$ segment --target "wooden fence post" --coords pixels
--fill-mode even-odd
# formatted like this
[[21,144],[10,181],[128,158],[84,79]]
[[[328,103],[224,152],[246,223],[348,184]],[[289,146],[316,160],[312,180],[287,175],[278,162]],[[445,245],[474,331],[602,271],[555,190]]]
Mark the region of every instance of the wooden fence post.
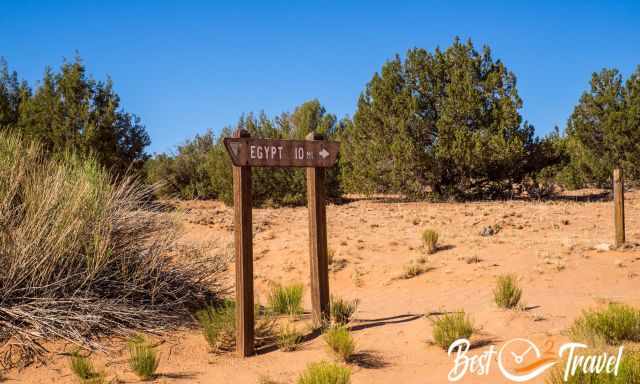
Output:
[[[234,214],[235,236],[236,300],[236,349],[238,354],[243,357],[254,355],[254,307],[253,274],[252,225],[251,166],[233,166]],[[251,136],[246,130],[237,130],[234,136],[244,138]]]
[[[325,193],[325,170],[322,168],[306,168],[307,195],[309,214],[309,235],[312,309],[313,319],[315,325],[320,325],[324,320],[328,319],[329,313],[329,289],[327,235],[326,222]],[[305,138],[308,140],[324,140],[323,135],[312,132]]]
[[615,246],[618,247],[622,246],[625,242],[624,196],[624,188],[623,171],[619,168],[613,169],[613,180],[614,202],[614,211],[615,233]]

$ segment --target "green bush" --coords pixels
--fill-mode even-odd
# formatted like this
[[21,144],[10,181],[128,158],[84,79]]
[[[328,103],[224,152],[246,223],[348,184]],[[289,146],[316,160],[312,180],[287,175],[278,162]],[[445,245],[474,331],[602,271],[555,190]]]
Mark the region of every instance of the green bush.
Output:
[[494,294],[494,299],[498,307],[510,309],[516,307],[520,301],[522,293],[522,289],[518,286],[517,279],[514,275],[504,275],[498,277],[496,287],[493,292]]
[[304,288],[303,284],[293,284],[288,286],[274,285],[268,295],[268,307],[273,313],[280,314],[285,314],[293,316],[299,315],[303,312],[302,303]]
[[129,367],[141,380],[145,381],[153,379],[159,364],[159,359],[157,354],[153,347],[149,344],[145,338],[141,336],[135,336],[128,341],[129,359]]
[[474,331],[473,325],[469,317],[465,314],[464,310],[459,312],[449,313],[437,317],[433,324],[433,336],[435,343],[444,349],[447,350],[452,343],[457,340],[463,338],[470,338]]
[[348,323],[355,312],[358,304],[358,300],[347,301],[341,298],[337,298],[332,296],[330,302],[330,314],[332,323],[339,325],[344,325]]
[[316,363],[312,363],[307,366],[306,370],[302,373],[298,379],[297,384],[350,384],[351,369],[329,362],[323,361]]
[[597,346],[603,342],[610,345],[617,345],[625,341],[640,342],[640,310],[624,304],[609,304],[606,309],[600,310],[590,310],[584,311],[582,316],[575,321],[569,331],[569,335],[572,339],[585,341]]
[[355,343],[347,327],[343,326],[333,326],[328,328],[324,335],[324,339],[331,350],[337,357],[344,361],[349,361],[355,350]]
[[438,234],[435,230],[427,229],[423,231],[422,237],[423,243],[427,252],[427,253],[431,254],[437,251]]

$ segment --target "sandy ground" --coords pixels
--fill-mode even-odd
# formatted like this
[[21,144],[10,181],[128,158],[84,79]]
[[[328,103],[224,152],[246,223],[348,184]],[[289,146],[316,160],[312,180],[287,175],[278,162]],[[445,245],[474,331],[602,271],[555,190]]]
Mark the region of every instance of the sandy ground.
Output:
[[[327,206],[328,238],[335,270],[330,273],[330,288],[333,295],[361,301],[353,325],[353,332],[362,360],[352,364],[352,383],[445,383],[453,362],[444,350],[432,344],[432,325],[426,313],[463,309],[469,313],[478,329],[472,340],[481,345],[469,353],[481,353],[494,343],[498,348],[512,338],[527,338],[541,346],[547,338],[554,342],[554,349],[568,340],[562,333],[583,310],[612,300],[640,306],[640,248],[633,247],[620,251],[598,251],[593,247],[613,241],[612,203],[564,201],[532,202],[519,201],[462,203],[402,203],[379,200],[359,200],[348,204]],[[197,329],[178,332],[159,338],[161,358],[157,383],[259,383],[262,377],[278,383],[292,383],[309,362],[332,359],[321,337],[306,342],[298,352],[273,351],[245,359],[229,355],[219,356],[209,353],[205,340]],[[305,309],[310,310],[307,209],[302,208],[254,209],[255,286],[258,302],[265,303],[269,283],[305,283]],[[232,210],[216,202],[191,202],[186,204],[184,243],[213,245],[223,251],[232,242]],[[66,356],[59,353],[72,347],[55,344],[47,365],[7,373],[6,383],[74,383]],[[525,310],[501,310],[494,304],[492,292],[497,275],[516,273],[524,290]],[[440,235],[440,251],[427,256],[429,271],[412,279],[398,279],[405,265],[425,255],[419,235],[426,228],[436,229]],[[108,356],[97,353],[93,358],[109,379],[116,378],[121,382],[137,382],[135,376],[128,371],[125,354],[116,352]],[[630,242],[640,241],[640,191],[626,194],[627,238]],[[509,383],[499,371],[494,358],[488,375],[480,376],[468,373],[461,383]],[[479,236],[484,226],[501,225],[501,230],[494,236]],[[528,382],[544,382],[544,375]]]

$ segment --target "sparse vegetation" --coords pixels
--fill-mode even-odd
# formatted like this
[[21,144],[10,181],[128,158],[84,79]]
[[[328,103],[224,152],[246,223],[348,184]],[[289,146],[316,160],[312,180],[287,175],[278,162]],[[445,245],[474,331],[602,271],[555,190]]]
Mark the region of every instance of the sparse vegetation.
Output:
[[447,350],[454,341],[461,338],[470,338],[474,330],[472,322],[464,311],[457,311],[459,312],[447,313],[437,317],[435,321],[433,321],[433,338],[435,343],[444,349]]
[[439,235],[438,234],[435,230],[429,229],[425,229],[422,235],[422,238],[423,244],[427,252],[427,253],[431,254],[437,251],[437,244]]
[[[209,346],[211,351],[215,353],[219,353],[232,351],[235,347],[236,329],[236,321],[235,302],[231,300],[227,299],[216,305],[211,305],[196,312],[196,318],[202,327],[203,335]],[[269,314],[262,312],[258,306],[256,306],[255,317],[255,339],[256,345],[262,345],[273,340],[274,335],[275,321]]]
[[344,325],[348,323],[355,312],[357,308],[358,303],[358,299],[350,301],[339,298],[331,296],[330,307],[331,320],[333,324],[340,325]]
[[302,333],[296,330],[295,326],[288,324],[284,327],[281,327],[278,332],[276,341],[278,346],[281,351],[288,352],[293,351],[297,349],[302,341],[303,337]]
[[522,294],[522,289],[518,286],[517,279],[514,275],[504,275],[498,277],[496,287],[493,292],[495,302],[499,307],[504,308],[511,309],[516,307],[520,301]]
[[128,361],[130,369],[142,380],[145,381],[153,379],[159,364],[159,358],[155,350],[143,336],[136,336],[131,338],[128,342],[129,359]]
[[129,178],[115,180],[92,160],[82,160],[72,154],[46,159],[40,145],[0,131],[0,245],[0,322],[6,325],[0,328],[0,340],[19,339],[21,348],[11,348],[11,361],[17,364],[26,364],[44,352],[41,341],[48,338],[61,338],[71,343],[101,350],[101,335],[129,335],[132,328],[144,332],[156,332],[176,327],[190,320],[190,307],[202,302],[208,297],[216,297],[222,290],[220,277],[227,267],[226,261],[216,257],[182,257],[180,263],[174,262],[175,250],[173,246],[178,230],[175,217],[149,198],[152,191]]
[[96,371],[92,363],[89,358],[81,355],[79,351],[76,351],[71,354],[70,359],[70,366],[71,370],[78,379],[81,384],[100,384],[104,382],[104,375]]
[[352,336],[347,327],[343,326],[333,326],[328,328],[324,335],[324,339],[331,350],[337,357],[343,361],[349,361],[355,350],[355,343]]
[[349,384],[351,373],[350,369],[334,363],[323,361],[321,362],[309,364],[305,370],[298,379],[297,384]]
[[214,352],[225,351],[229,351],[233,349],[235,345],[235,303],[230,300],[224,300],[219,306],[210,306],[195,313],[196,317],[202,328],[204,336],[210,348]]
[[575,321],[569,331],[569,335],[572,340],[585,341],[595,346],[604,344],[615,345],[628,341],[633,342],[640,342],[640,310],[627,305],[621,304],[610,303],[606,309],[598,310],[590,310],[584,311],[582,316]]
[[[562,363],[552,370],[547,382],[549,384],[640,384],[640,352],[636,350],[632,351],[628,351],[625,349],[619,366],[617,375],[611,374],[605,372],[595,373],[585,373],[579,368],[574,375],[569,375],[567,381],[564,380],[564,368],[567,363]],[[603,351],[586,351],[581,354],[599,354]]]
[[299,315],[303,312],[302,305],[302,299],[304,290],[304,286],[301,284],[291,284],[293,285],[286,286],[276,285],[272,286],[271,290],[268,296],[268,307],[273,313],[280,314],[285,314],[293,316]]
[[405,265],[403,271],[403,272],[400,277],[404,279],[409,279],[418,276],[422,274],[427,270],[424,265],[414,260],[412,260],[412,261]]

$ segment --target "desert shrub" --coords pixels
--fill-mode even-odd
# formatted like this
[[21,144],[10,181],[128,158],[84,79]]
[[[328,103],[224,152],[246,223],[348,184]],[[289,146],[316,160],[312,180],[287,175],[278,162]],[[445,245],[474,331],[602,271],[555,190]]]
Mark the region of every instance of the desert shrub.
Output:
[[62,338],[75,344],[102,350],[99,335],[127,336],[133,330],[156,332],[173,328],[191,320],[191,309],[208,298],[215,298],[221,291],[226,262],[219,257],[183,258],[176,263],[174,241],[178,233],[177,219],[148,198],[152,191],[130,178],[114,179],[93,161],[79,159],[70,153],[55,159],[44,159],[40,146],[15,136],[0,132],[0,271],[0,322],[6,325],[0,328],[0,347],[11,338],[19,340],[21,347],[11,349],[12,363],[24,363],[45,352],[39,340],[47,338]]
[[128,361],[130,369],[142,380],[151,380],[154,376],[159,364],[159,358],[155,350],[143,336],[135,336],[128,341],[128,345],[129,357]]
[[593,345],[598,345],[602,342],[611,345],[617,345],[625,341],[640,342],[640,310],[627,305],[613,303],[608,305],[606,309],[600,310],[588,310],[583,312],[582,316],[575,321],[569,331],[569,335],[572,339],[585,341],[589,342]]
[[304,286],[301,284],[291,284],[293,285],[286,286],[276,285],[272,286],[268,296],[268,307],[273,313],[280,314],[287,314],[292,316],[301,314],[303,312],[302,305],[302,299],[304,290]]
[[287,352],[293,351],[297,349],[302,341],[303,335],[293,326],[288,323],[285,327],[281,327],[277,335],[276,341],[278,346],[280,350]]
[[433,338],[435,343],[444,349],[448,349],[451,344],[458,339],[463,338],[469,338],[473,333],[474,329],[471,321],[464,311],[458,311],[460,312],[449,313],[439,316],[433,322]]
[[436,252],[437,248],[438,234],[435,230],[427,229],[423,231],[422,237],[423,243],[428,254],[429,253],[430,254]]
[[347,301],[341,298],[337,298],[332,296],[330,302],[330,311],[331,321],[335,324],[340,325],[344,325],[348,323],[355,312],[358,304],[358,300]]
[[91,361],[87,357],[80,355],[79,351],[76,351],[71,354],[70,359],[70,366],[71,370],[78,379],[82,384],[99,384],[104,382],[104,375],[96,371]]
[[518,285],[516,276],[511,275],[498,276],[496,287],[493,292],[494,294],[494,299],[497,305],[502,308],[513,308],[517,306],[520,301],[522,293],[522,289]]
[[298,379],[297,384],[350,384],[351,369],[329,362],[323,361],[316,363],[312,363],[307,366],[306,370],[302,373]]
[[324,335],[324,340],[332,352],[339,358],[344,361],[349,361],[355,350],[355,343],[352,336],[347,327],[343,326],[333,326],[328,328]]
[[[235,302],[231,300],[227,299],[216,305],[210,305],[196,312],[196,318],[202,327],[203,335],[213,353],[228,352],[234,350],[236,338],[236,319]],[[259,306],[256,306],[254,315],[256,320],[254,333],[256,345],[262,345],[272,340],[274,332],[275,322],[268,314],[262,313]]]
[[[585,373],[579,368],[574,375],[569,374],[568,379],[564,381],[564,370],[567,362],[561,362],[557,367],[552,370],[547,381],[548,384],[634,384],[640,384],[640,352],[636,351],[624,351],[619,367],[617,375],[609,374],[605,372],[595,373]],[[601,351],[585,351],[580,354],[587,354],[591,355],[601,353]]]
[[423,264],[420,263],[413,260],[407,264],[403,266],[403,273],[399,276],[404,279],[409,279],[420,275],[426,271],[426,269]]

